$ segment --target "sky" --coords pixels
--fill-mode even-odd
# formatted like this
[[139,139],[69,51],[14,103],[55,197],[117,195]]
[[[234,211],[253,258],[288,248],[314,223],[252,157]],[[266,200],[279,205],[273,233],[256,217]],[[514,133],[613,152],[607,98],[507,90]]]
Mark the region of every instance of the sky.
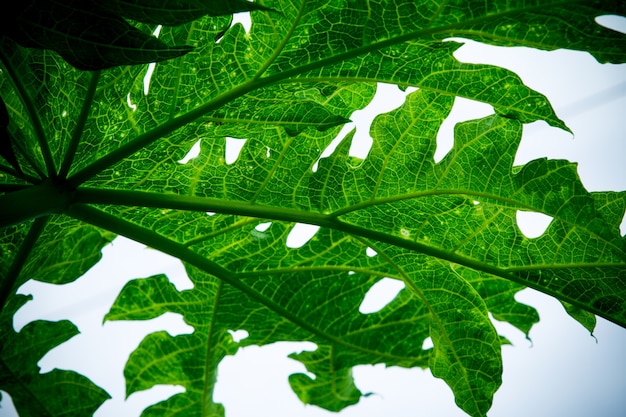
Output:
[[[146,334],[161,329],[177,334],[193,331],[177,315],[169,314],[147,322],[102,322],[102,318],[127,280],[165,272],[180,290],[191,286],[179,261],[119,237],[103,251],[103,260],[78,281],[61,287],[29,281],[20,288],[19,293],[34,295],[34,299],[16,313],[14,324],[17,331],[28,322],[38,318],[52,320],[70,319],[81,329],[81,334],[46,354],[39,363],[43,373],[54,368],[73,369],[88,376],[113,396],[96,413],[97,417],[135,417],[146,405],[181,391],[180,387],[162,386],[124,398],[123,366],[128,355]],[[495,323],[499,331],[514,344],[503,348],[504,373],[502,386],[495,396],[489,417],[554,417],[617,417],[626,409],[626,330],[600,318],[593,336],[565,314],[562,306],[552,298],[529,289],[518,293],[517,300],[538,308],[541,320],[530,333],[530,341],[520,332],[503,323]],[[516,161],[519,165],[542,156],[577,162],[581,178],[588,191],[626,190],[626,117],[626,65],[600,65],[587,54],[568,51],[543,52],[519,48],[498,48],[467,42],[455,55],[462,61],[494,64],[514,70],[528,86],[546,95],[559,115],[573,131],[573,135],[538,122],[525,126],[523,139]],[[354,369],[356,384],[364,392],[375,393],[338,414],[301,404],[288,386],[287,375],[304,371],[304,367],[286,356],[293,351],[315,348],[312,344],[278,343],[269,346],[244,348],[221,363],[215,399],[225,405],[227,417],[336,416],[340,417],[415,416],[466,416],[455,404],[450,389],[427,370],[361,366]],[[381,86],[373,105],[351,117],[357,126],[357,143],[353,147],[354,155],[365,155],[369,142],[368,127],[375,114],[399,106],[403,96],[395,87]],[[445,155],[452,142],[452,129],[455,123],[491,114],[492,108],[460,99],[439,133],[437,157]],[[399,289],[380,286],[371,295],[378,308]],[[16,416],[4,392],[0,417]],[[547,224],[522,224],[524,232],[538,234]],[[603,24],[626,28],[626,19],[605,19]]]

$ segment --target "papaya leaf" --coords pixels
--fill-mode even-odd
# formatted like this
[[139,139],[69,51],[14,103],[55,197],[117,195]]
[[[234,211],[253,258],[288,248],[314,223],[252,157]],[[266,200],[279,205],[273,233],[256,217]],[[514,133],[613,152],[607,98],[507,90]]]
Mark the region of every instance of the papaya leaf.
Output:
[[[146,409],[143,416],[224,416],[224,408],[213,400],[218,364],[244,346],[296,340],[316,343],[316,350],[293,355],[309,372],[290,376],[290,385],[301,401],[338,412],[364,396],[353,382],[352,367],[367,364],[428,368],[451,387],[459,407],[471,416],[486,416],[502,378],[501,338],[488,316],[511,323],[527,335],[538,318],[535,310],[514,300],[515,293],[528,286],[557,298],[579,322],[592,332],[596,314],[626,328],[626,242],[618,230],[626,208],[626,192],[587,192],[572,162],[540,158],[514,167],[524,124],[539,121],[569,131],[544,95],[525,85],[514,72],[490,65],[462,63],[454,55],[465,38],[493,45],[588,51],[598,62],[625,63],[625,35],[597,25],[597,16],[626,13],[622,1],[429,2],[425,1],[281,0],[263,2],[179,0],[154,3],[141,0],[69,1],[29,0],[2,17],[0,92],[5,106],[0,167],[0,279],[2,314],[2,385],[24,415],[90,414],[107,397],[84,378],[68,371],[40,375],[35,365],[43,353],[77,333],[71,323],[34,323],[15,334],[10,319],[25,300],[14,291],[29,278],[59,284],[74,281],[99,259],[101,249],[117,233],[182,260],[194,287],[180,292],[161,274],[127,283],[104,320],[149,320],[167,312],[179,313],[195,332],[174,337],[164,332],[150,333],[130,356],[124,370],[127,396],[161,384],[178,384],[186,390]],[[354,112],[370,104],[379,83],[395,84],[409,93],[401,106],[378,116],[371,125],[372,148],[363,160],[349,154],[355,131],[338,136]],[[457,96],[491,105],[495,114],[456,125],[452,150],[439,162],[434,159],[437,135]],[[364,315],[358,309],[369,289],[384,277],[403,282],[405,288],[380,311]],[[542,212],[553,220],[540,237],[527,238],[516,223],[517,211]],[[297,248],[286,244],[298,222],[319,227],[314,237]],[[73,380],[79,388],[52,401],[40,387],[60,387]],[[246,139],[237,159],[227,161],[227,138]],[[231,13],[250,10],[250,28],[231,24]],[[235,343],[231,330],[246,330],[250,336]],[[194,144],[201,146],[197,157],[181,163]],[[158,39],[150,33],[156,24],[163,24]],[[337,144],[330,157],[323,151]],[[429,337],[434,347],[422,348]]]
[[13,297],[5,307],[1,314],[2,326],[0,349],[0,387],[11,395],[13,401],[21,416],[71,416],[92,414],[109,396],[105,391],[95,385],[86,377],[71,371],[56,369],[41,375],[36,364],[47,351],[78,334],[78,330],[70,321],[52,322],[39,321],[28,323],[18,334],[13,330],[12,317],[19,307],[29,300],[22,295]]

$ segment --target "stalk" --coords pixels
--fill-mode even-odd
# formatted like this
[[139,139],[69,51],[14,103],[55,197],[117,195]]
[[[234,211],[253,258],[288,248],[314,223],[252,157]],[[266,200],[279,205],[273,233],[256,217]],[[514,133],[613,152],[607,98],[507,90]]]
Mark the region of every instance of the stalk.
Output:
[[61,213],[68,203],[68,195],[50,182],[47,181],[42,184],[21,189],[0,195],[0,228],[26,221],[57,213]]

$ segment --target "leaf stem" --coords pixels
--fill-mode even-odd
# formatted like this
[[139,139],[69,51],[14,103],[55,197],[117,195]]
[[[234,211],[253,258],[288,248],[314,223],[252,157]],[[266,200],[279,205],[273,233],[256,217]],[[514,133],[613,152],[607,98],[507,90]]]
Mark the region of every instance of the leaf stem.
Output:
[[136,206],[204,212],[212,212],[253,217],[257,218],[314,224],[323,223],[328,226],[328,216],[320,213],[300,211],[300,210],[278,207],[272,207],[256,205],[245,202],[201,197],[125,190],[115,190],[80,187],[73,193],[72,203],[108,204],[127,206]]
[[91,77],[79,116],[78,117],[75,128],[72,133],[72,136],[68,145],[65,156],[58,174],[59,178],[65,178],[69,171],[77,150],[95,95],[96,90],[100,77],[101,71],[93,71]]
[[8,226],[32,219],[39,218],[57,213],[61,213],[68,203],[69,199],[69,195],[57,187],[49,180],[43,183],[35,186],[28,186],[0,195],[0,228]]
[[512,275],[501,269],[460,255],[453,252],[427,245],[419,242],[398,237],[381,232],[360,227],[340,220],[325,214],[286,208],[255,205],[244,202],[215,199],[191,196],[120,190],[112,190],[85,188],[80,188],[73,194],[73,203],[109,204],[127,206],[136,206],[205,212],[209,211],[224,214],[247,216],[258,218],[291,222],[296,222],[326,227],[374,240],[398,246],[485,272],[508,279],[513,279]]

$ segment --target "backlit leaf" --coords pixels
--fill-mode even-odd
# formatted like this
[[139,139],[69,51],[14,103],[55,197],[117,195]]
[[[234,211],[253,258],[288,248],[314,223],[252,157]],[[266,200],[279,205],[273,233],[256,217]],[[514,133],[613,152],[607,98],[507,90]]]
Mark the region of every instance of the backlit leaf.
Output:
[[[14,291],[29,278],[62,285],[76,279],[98,261],[101,249],[117,233],[183,260],[194,288],[178,291],[163,274],[130,281],[122,290],[104,320],[148,320],[169,312],[180,314],[194,332],[175,336],[160,331],[147,335],[130,356],[124,370],[127,396],[161,384],[180,385],[186,390],[146,409],[143,416],[224,416],[224,408],[212,400],[219,363],[243,346],[298,340],[315,343],[316,349],[292,355],[308,372],[290,376],[290,385],[301,401],[338,412],[363,397],[352,378],[353,366],[371,364],[426,368],[449,385],[460,408],[471,416],[485,416],[501,382],[503,337],[498,335],[489,317],[508,322],[526,334],[538,320],[536,310],[515,301],[514,293],[528,286],[555,297],[591,332],[597,315],[626,327],[626,243],[619,230],[626,207],[625,192],[588,192],[579,180],[575,164],[563,160],[539,159],[513,166],[524,124],[540,120],[568,131],[545,96],[529,87],[513,72],[495,66],[460,62],[454,55],[465,38],[493,45],[589,51],[599,62],[624,63],[626,36],[596,24],[597,16],[625,13],[623,1],[431,2],[427,1],[279,0],[266,2],[173,0],[157,3],[131,0],[48,2],[34,0],[19,4],[18,15],[2,15],[0,92],[7,111],[0,172],[0,286],[2,298],[2,389],[10,393],[22,416],[90,414],[107,397],[83,377],[62,370],[39,376],[36,364],[44,353],[77,333],[70,323],[32,323],[15,334],[10,318],[25,300]],[[372,148],[363,160],[349,153],[356,130],[342,130],[355,112],[370,104],[379,83],[394,84],[408,93],[402,106],[377,116],[371,127]],[[453,147],[444,158],[435,162],[437,135],[458,96],[491,105],[494,114],[455,126]],[[369,290],[384,277],[402,282],[405,287],[381,310],[364,315],[358,309]],[[517,223],[517,211],[542,213],[553,218],[544,234],[526,238]],[[299,222],[319,228],[312,238],[295,247],[286,243]],[[227,138],[246,139],[235,161],[226,158]],[[232,12],[250,11],[250,28],[232,22]],[[40,387],[61,387],[73,380],[79,388],[64,396]],[[197,156],[180,163],[195,143],[201,147]],[[245,330],[249,336],[236,342],[229,331]],[[150,33],[162,23],[158,38]],[[422,348],[429,338],[434,347]]]

